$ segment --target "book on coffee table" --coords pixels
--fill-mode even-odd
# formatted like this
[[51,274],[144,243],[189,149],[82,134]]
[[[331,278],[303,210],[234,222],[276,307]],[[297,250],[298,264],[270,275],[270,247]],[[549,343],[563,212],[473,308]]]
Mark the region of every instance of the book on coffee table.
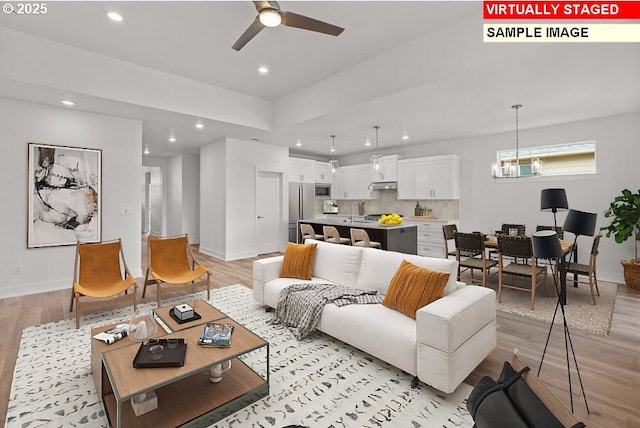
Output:
[[203,334],[198,341],[198,344],[204,347],[229,347],[231,344],[231,337],[234,327],[232,324],[226,324],[214,322],[207,322],[204,326]]

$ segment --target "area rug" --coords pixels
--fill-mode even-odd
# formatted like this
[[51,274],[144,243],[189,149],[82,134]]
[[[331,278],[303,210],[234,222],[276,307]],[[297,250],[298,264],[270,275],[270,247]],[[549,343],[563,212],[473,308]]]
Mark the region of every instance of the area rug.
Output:
[[[470,386],[463,384],[451,394],[443,394],[423,384],[414,389],[409,386],[413,377],[352,347],[318,332],[298,342],[286,328],[270,324],[271,315],[254,302],[251,289],[238,285],[212,290],[211,303],[270,343],[270,395],[217,423],[212,427],[284,427],[290,425],[309,427],[436,427],[440,428],[473,427],[473,422],[466,409],[466,400],[471,390]],[[80,330],[75,330],[73,319],[24,329],[15,369],[5,427],[107,427],[104,409],[96,393],[90,370],[90,331],[92,327],[127,319],[132,314],[130,308],[83,317]],[[179,302],[204,297],[204,292],[182,297]],[[166,304],[176,304],[176,299]]]
[[[576,289],[571,283],[567,283],[567,302],[565,309],[567,323],[570,328],[605,336],[609,334],[617,291],[617,284],[599,281],[600,297],[596,296],[597,305],[593,305],[589,285],[580,284]],[[550,323],[556,307],[557,299],[552,279],[548,282],[549,294],[545,293],[544,286],[539,286],[536,292],[534,311],[530,310],[531,297],[530,293],[511,289],[503,288],[501,303],[497,303],[498,310]],[[562,324],[562,315],[559,308],[554,323]],[[489,286],[495,289],[497,294],[498,288],[497,284],[490,283]]]

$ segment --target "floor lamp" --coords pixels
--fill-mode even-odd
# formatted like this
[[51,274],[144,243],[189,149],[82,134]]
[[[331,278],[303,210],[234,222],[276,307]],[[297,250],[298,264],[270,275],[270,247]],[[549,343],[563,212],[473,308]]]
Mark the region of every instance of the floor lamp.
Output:
[[557,211],[566,211],[568,208],[568,204],[565,189],[559,188],[552,188],[548,189],[543,189],[541,193],[541,211],[549,211],[553,212],[554,222],[554,227],[557,231],[557,224],[556,215]]
[[565,311],[565,303],[561,298],[553,267],[553,261],[557,262],[563,255],[559,239],[555,231],[543,230],[532,234],[532,239],[533,253],[534,257],[544,259],[549,259],[551,271],[558,297],[539,367],[538,372],[538,377],[540,373],[558,310],[560,307],[563,321],[563,325],[565,348],[571,407],[571,412],[574,412],[569,352],[570,349],[572,354],[586,408],[588,415],[590,413],[577,361],[571,339],[567,323]]

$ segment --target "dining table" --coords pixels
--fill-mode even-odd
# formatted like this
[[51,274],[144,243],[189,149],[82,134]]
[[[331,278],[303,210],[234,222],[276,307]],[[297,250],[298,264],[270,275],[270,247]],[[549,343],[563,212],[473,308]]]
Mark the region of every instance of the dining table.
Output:
[[[559,296],[561,305],[566,305],[567,301],[566,296],[566,280],[567,272],[566,268],[567,264],[566,260],[566,256],[574,252],[576,248],[573,240],[560,239],[560,243],[563,256],[559,259],[557,267],[560,284],[560,289]],[[485,247],[494,249],[497,248],[498,243],[497,234],[487,234],[484,241]]]

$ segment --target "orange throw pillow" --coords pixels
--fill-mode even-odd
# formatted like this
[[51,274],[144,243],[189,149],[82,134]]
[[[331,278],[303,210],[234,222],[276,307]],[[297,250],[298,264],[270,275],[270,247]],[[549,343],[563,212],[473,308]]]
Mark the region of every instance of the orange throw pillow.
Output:
[[287,247],[285,251],[283,263],[281,268],[280,277],[285,278],[298,278],[308,280],[312,279],[312,272],[315,259],[315,255],[317,244],[302,244],[288,243]]
[[416,314],[417,310],[430,303],[442,297],[449,278],[449,273],[434,271],[425,268],[421,268],[405,260],[403,260],[391,281],[388,288],[387,293],[384,297],[382,304],[391,309],[397,310],[410,317],[416,320]]

